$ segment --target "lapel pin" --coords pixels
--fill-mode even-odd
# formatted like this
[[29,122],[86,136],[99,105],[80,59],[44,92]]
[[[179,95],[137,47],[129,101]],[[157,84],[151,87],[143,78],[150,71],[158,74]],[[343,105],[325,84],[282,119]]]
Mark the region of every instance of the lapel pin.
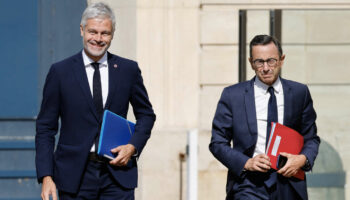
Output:
[[117,68],[119,66],[116,64],[114,64],[114,68]]

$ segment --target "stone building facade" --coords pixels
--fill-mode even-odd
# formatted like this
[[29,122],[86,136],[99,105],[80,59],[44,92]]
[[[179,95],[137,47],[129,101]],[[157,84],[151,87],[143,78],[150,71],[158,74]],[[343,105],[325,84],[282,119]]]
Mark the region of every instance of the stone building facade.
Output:
[[[160,199],[175,200],[180,199],[180,168],[179,153],[185,153],[187,131],[193,129],[199,129],[198,164],[198,200],[224,199],[227,169],[213,158],[208,149],[211,133],[211,123],[222,88],[238,82],[238,58],[239,10],[247,10],[247,41],[249,42],[255,34],[269,34],[269,9],[282,9],[282,45],[287,57],[281,73],[283,77],[307,84],[311,92],[317,114],[318,133],[324,143],[331,147],[339,158],[340,171],[343,171],[345,183],[350,181],[350,129],[348,125],[350,118],[350,58],[350,0],[127,0],[103,0],[115,10],[117,19],[116,33],[110,51],[125,57],[137,60],[143,73],[144,81],[157,116],[157,120],[151,137],[139,161],[140,171],[139,187],[136,195],[138,200],[151,200]],[[337,187],[334,191],[322,190],[329,194],[344,199],[350,199],[350,186],[346,184],[342,187]],[[309,188],[310,199],[320,199],[321,190]],[[254,72],[247,64],[247,79],[253,78]],[[338,167],[331,166],[322,172],[329,172]],[[328,151],[324,149],[322,161],[326,162],[325,156]],[[183,190],[183,200],[187,190]],[[323,166],[320,160],[320,169]],[[89,3],[97,1],[89,0]]]

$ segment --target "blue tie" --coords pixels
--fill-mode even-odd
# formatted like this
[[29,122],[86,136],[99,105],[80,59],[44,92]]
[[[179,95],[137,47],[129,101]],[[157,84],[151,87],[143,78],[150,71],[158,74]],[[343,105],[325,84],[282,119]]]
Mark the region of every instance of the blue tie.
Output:
[[[268,91],[270,94],[270,96],[268,104],[268,110],[267,125],[266,142],[266,146],[267,146],[270,134],[271,128],[271,122],[278,122],[278,115],[277,106],[276,97],[274,93],[274,88],[269,86]],[[277,179],[277,173],[275,172],[271,172],[268,179],[264,182],[267,187],[270,188],[276,183]]]
[[276,97],[274,93],[274,88],[269,86],[268,91],[270,93],[270,97],[268,103],[268,110],[267,125],[266,142],[266,146],[267,146],[270,134],[271,128],[271,122],[278,122],[278,115],[277,106]]

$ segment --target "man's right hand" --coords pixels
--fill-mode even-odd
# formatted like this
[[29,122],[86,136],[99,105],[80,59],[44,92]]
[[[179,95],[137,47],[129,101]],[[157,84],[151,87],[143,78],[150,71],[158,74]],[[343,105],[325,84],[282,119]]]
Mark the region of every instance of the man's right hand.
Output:
[[266,154],[259,154],[252,158],[248,159],[244,166],[244,169],[249,171],[253,171],[266,172],[271,168],[271,164],[270,159]]
[[41,195],[42,200],[49,200],[49,196],[51,195],[53,200],[57,200],[56,187],[56,186],[51,176],[47,176],[43,178],[42,186],[42,190]]

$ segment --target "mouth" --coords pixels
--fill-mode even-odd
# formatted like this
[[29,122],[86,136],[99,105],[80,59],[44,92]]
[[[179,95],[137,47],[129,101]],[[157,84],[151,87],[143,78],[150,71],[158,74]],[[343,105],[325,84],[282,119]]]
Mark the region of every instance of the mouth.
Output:
[[94,47],[92,48],[100,49],[104,48],[106,44],[107,43],[103,42],[99,43],[92,41],[87,42],[91,45],[90,46]]
[[272,74],[262,74],[262,77],[265,78],[271,78],[272,76]]

